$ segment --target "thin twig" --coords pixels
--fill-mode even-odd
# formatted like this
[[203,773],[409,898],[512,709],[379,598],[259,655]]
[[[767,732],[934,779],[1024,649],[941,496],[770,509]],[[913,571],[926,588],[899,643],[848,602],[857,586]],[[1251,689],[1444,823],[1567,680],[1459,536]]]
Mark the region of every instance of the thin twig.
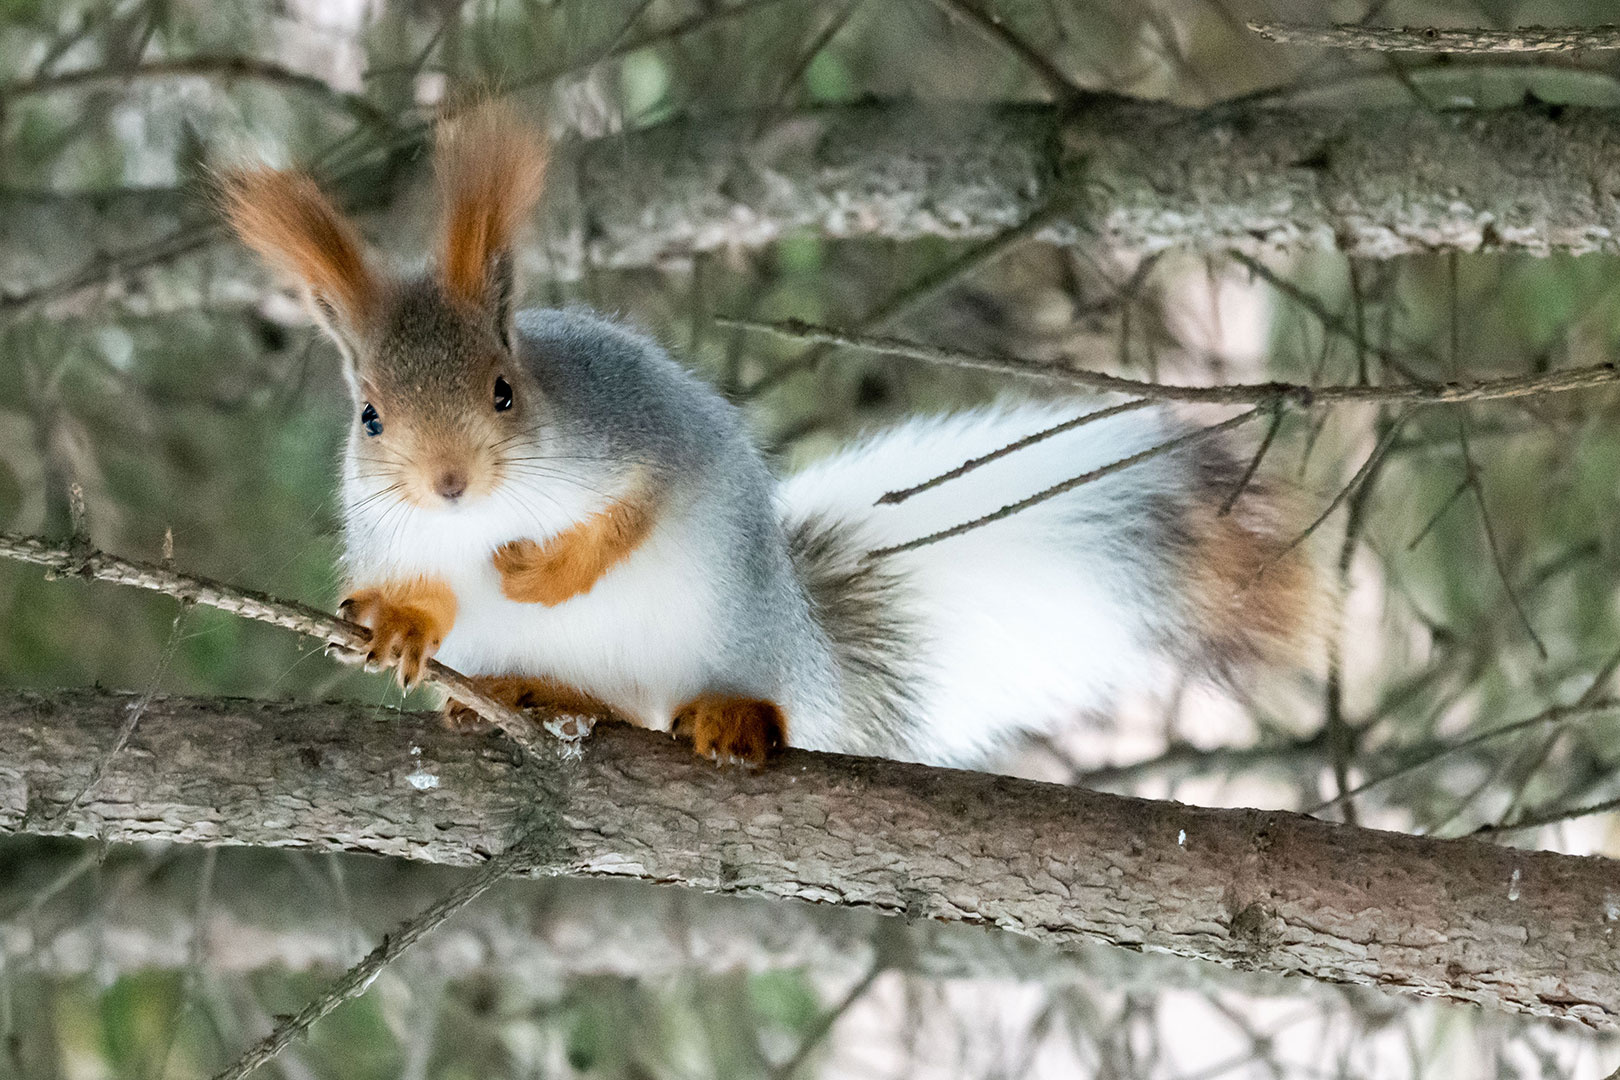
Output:
[[1408,552],[1414,551],[1431,532],[1438,523],[1461,496],[1467,492],[1472,485],[1470,478],[1465,478],[1441,504],[1434,513],[1409,543],[1407,547]]
[[1587,27],[1525,27],[1510,29],[1418,27],[1384,27],[1347,24],[1316,26],[1302,24],[1249,22],[1248,28],[1268,41],[1317,47],[1384,52],[1436,52],[1466,54],[1508,54],[1620,49],[1620,25],[1602,25]]
[[1453,743],[1437,747],[1427,753],[1392,770],[1364,782],[1352,789],[1306,810],[1306,814],[1317,815],[1351,798],[1452,755],[1492,740],[1530,728],[1552,724],[1563,724],[1593,716],[1613,712],[1620,708],[1620,701],[1612,699],[1597,699],[1566,706],[1553,706],[1533,716],[1501,725]]
[[1512,823],[1499,823],[1482,826],[1469,835],[1481,836],[1545,826],[1613,810],[1620,809],[1620,796],[1596,803],[1568,809],[1528,813]]
[[[1387,368],[1395,370],[1413,384],[1423,384],[1429,381],[1420,377],[1399,359],[1391,349],[1387,332],[1383,346],[1374,350],[1357,324],[1347,323],[1344,318],[1328,310],[1320,298],[1283,277],[1260,260],[1243,252],[1234,251],[1229,253],[1232,260],[1290,300],[1310,313],[1327,331],[1350,342],[1356,347],[1359,359],[1370,352]],[[1415,345],[1411,348],[1420,356],[1433,359],[1425,348]]]
[[1266,433],[1239,480],[1221,506],[1218,515],[1223,517],[1228,515],[1251,483],[1279,430],[1283,420],[1284,411],[1280,401],[1272,407],[1272,419]]
[[[1329,749],[1335,785],[1341,799],[1341,814],[1346,824],[1358,824],[1356,805],[1348,795],[1350,763],[1356,752],[1361,733],[1345,719],[1343,696],[1343,664],[1344,598],[1348,593],[1350,574],[1374,489],[1387,456],[1375,452],[1372,463],[1350,497],[1347,521],[1336,564],[1337,580],[1333,626],[1328,641],[1327,675],[1324,688],[1324,736]],[[1399,428],[1400,419],[1390,425]]]
[[1042,52],[1031,45],[1007,25],[1002,17],[986,11],[970,0],[934,0],[935,5],[945,11],[962,17],[987,37],[1000,43],[1039,76],[1057,100],[1062,102],[1085,97],[1086,91],[1075,83]]
[[994,371],[1083,387],[1098,392],[1194,403],[1268,405],[1278,400],[1301,409],[1340,403],[1379,403],[1440,404],[1513,399],[1620,385],[1620,367],[1607,363],[1533,375],[1471,381],[1364,386],[1349,384],[1313,386],[1280,382],[1190,386],[1151,382],[1014,357],[973,352],[888,336],[848,332],[799,320],[772,322],[729,316],[715,316],[721,325],[905,357],[932,363]]
[[1367,458],[1348,483],[1340,490],[1316,519],[1286,545],[1277,552],[1262,566],[1255,576],[1259,577],[1306,540],[1327,521],[1344,501],[1361,488],[1379,467],[1410,411],[1395,418]]
[[88,780],[72,799],[58,809],[42,815],[45,820],[54,820],[68,815],[75,811],[82,801],[100,782],[113,759],[124,750],[139,724],[140,719],[159,690],[163,677],[172,663],[180,642],[186,614],[190,611],[191,604],[182,600],[181,610],[175,616],[168,637],[152,673],[148,689],[137,699],[126,707],[126,721],[118,737],[94,767]]
[[825,49],[842,30],[864,0],[846,0],[843,6],[821,28],[784,75],[771,102],[761,110],[751,133],[750,142],[758,141],[775,121],[780,120],[790,95]]
[[1236,427],[1261,414],[1264,410],[1258,407],[1211,426],[1196,429],[1058,484],[978,518],[897,545],[871,550],[865,559],[873,560],[924,547],[968,532],[1011,516],[1039,503],[1188,444]]
[[1549,658],[1548,650],[1533,626],[1509,575],[1489,510],[1485,501],[1482,484],[1468,448],[1465,423],[1460,413],[1458,419],[1459,440],[1463,455],[1466,483],[1472,491],[1494,567],[1515,612],[1543,661]]
[[[98,550],[77,550],[72,546],[53,545],[39,538],[0,533],[0,556],[45,567],[50,576],[73,576],[133,586],[168,595],[185,602],[210,606],[238,616],[272,624],[343,648],[364,651],[369,643],[369,630],[357,624],[330,616],[308,605],[221,583],[208,578],[179,573],[159,565],[124,559]],[[468,677],[434,660],[427,661],[425,680],[438,685],[527,750],[538,750],[534,724],[517,711],[480,692]]]
[[533,857],[523,842],[517,842],[500,855],[492,859],[475,875],[459,888],[385,936],[375,949],[348,971],[322,995],[294,1016],[277,1025],[273,1031],[228,1068],[215,1075],[214,1080],[238,1080],[272,1060],[296,1038],[340,1005],[363,994],[381,971],[419,939],[437,927],[508,875],[520,871]]
[[802,1038],[793,1056],[780,1067],[772,1071],[773,1080],[789,1080],[798,1070],[817,1046],[821,1044],[836,1023],[868,992],[875,981],[887,968],[881,956],[869,968],[859,981],[850,989],[838,1003],[818,1017]]
[[1079,416],[1039,431],[993,451],[967,461],[957,467],[914,486],[885,493],[877,501],[877,505],[891,505],[903,502],[918,494],[960,477],[986,464],[1045,440],[1097,421],[1152,405],[1151,399],[1137,399]]
[[[1066,214],[1073,206],[1067,197],[1057,197],[1042,205],[1017,225],[974,245],[949,262],[902,289],[868,312],[857,325],[856,333],[867,333],[879,330],[891,321],[908,315],[974,271],[992,262]],[[823,342],[814,345],[757,380],[743,394],[745,401],[757,398],[795,376],[815,369],[823,358],[836,346],[837,342]],[[717,321],[740,328],[753,328],[746,325],[733,323],[724,316]]]
[[14,81],[0,88],[0,98],[9,99],[104,83],[125,83],[139,80],[189,76],[229,79],[248,79],[334,98],[350,111],[369,120],[380,121],[387,119],[382,110],[362,96],[339,91],[323,80],[253,56],[237,55],[195,55],[151,60],[129,67],[99,67],[78,69]]
[[[1512,606],[1544,662],[1550,657],[1546,647],[1533,626],[1508,573],[1484,494],[1483,485],[1470,451],[1466,410],[1456,413],[1458,443],[1461,454],[1465,481],[1472,491],[1495,569]],[[1449,356],[1453,374],[1458,374],[1461,366],[1461,335],[1457,256],[1455,252],[1448,254],[1449,339]]]

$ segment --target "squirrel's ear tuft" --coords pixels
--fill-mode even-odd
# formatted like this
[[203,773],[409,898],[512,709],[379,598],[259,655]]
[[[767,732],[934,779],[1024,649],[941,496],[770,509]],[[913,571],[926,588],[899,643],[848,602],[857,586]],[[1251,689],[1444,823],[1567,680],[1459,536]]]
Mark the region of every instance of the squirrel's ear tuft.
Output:
[[490,99],[441,121],[436,133],[436,169],[443,201],[442,249],[439,268],[446,291],[455,299],[490,311],[504,336],[514,288],[514,239],[541,196],[547,163],[547,147],[538,129],[521,121],[509,104]]
[[256,166],[220,172],[217,188],[222,209],[237,235],[273,268],[303,283],[322,316],[335,315],[351,328],[363,327],[375,311],[379,287],[365,260],[363,244],[353,225],[335,208],[308,174]]

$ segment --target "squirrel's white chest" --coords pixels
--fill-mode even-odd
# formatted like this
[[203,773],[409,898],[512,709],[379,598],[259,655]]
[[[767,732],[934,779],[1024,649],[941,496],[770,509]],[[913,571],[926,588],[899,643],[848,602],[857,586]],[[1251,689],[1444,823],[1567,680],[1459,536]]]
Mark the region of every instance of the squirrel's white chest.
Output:
[[705,568],[691,558],[691,545],[683,541],[679,523],[666,522],[622,562],[603,575],[590,590],[555,606],[511,601],[501,592],[499,576],[488,558],[441,571],[457,596],[457,617],[437,656],[442,662],[469,675],[525,674],[547,677],[592,694],[648,727],[667,728],[674,710],[702,692],[710,680],[715,649],[716,592]]
[[388,580],[419,575],[446,581],[457,596],[457,616],[436,657],[467,675],[522,674],[549,678],[595,696],[630,718],[650,727],[667,728],[673,711],[706,690],[713,679],[721,592],[714,576],[722,570],[700,555],[705,549],[698,523],[676,516],[665,517],[626,559],[609,570],[588,591],[555,606],[512,601],[504,595],[491,555],[504,542],[557,535],[601,508],[583,485],[564,486],[535,499],[486,500],[448,514],[379,504],[350,469],[345,478],[347,501],[365,512],[349,515],[346,556],[352,581]]

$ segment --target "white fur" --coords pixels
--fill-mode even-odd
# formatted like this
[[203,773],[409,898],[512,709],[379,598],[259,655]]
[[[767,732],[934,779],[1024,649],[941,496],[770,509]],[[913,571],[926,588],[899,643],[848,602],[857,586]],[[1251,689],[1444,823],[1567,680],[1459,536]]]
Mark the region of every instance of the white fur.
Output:
[[[1143,571],[1120,547],[1122,528],[1143,505],[1145,493],[1177,487],[1175,458],[1165,454],[957,537],[890,557],[890,565],[909,581],[925,639],[919,658],[919,712],[928,729],[920,756],[939,763],[979,763],[1018,731],[1036,731],[1080,710],[1105,707],[1121,692],[1163,670],[1146,615],[1161,606],[1142,593]],[[874,505],[883,493],[914,484],[1094,408],[1024,406],[913,420],[815,464],[785,481],[779,494],[789,519],[818,516],[862,525],[863,538],[878,547],[894,545],[957,525],[1165,440],[1163,422],[1152,412],[1130,413],[1091,423],[1014,453],[895,506]]]
[[[1145,592],[1145,564],[1120,544],[1128,525],[1157,489],[1173,492],[1183,481],[1173,458],[1165,455],[960,536],[891,558],[909,586],[907,615],[922,631],[913,670],[923,733],[910,756],[946,764],[979,764],[1019,731],[1037,731],[1079,710],[1100,708],[1162,669],[1148,617],[1163,607]],[[383,480],[364,481],[350,464],[343,484],[349,519],[349,571],[356,584],[423,575],[446,580],[458,597],[457,617],[436,658],[469,675],[533,671],[592,694],[646,726],[667,730],[674,710],[711,687],[717,642],[737,628],[718,625],[726,567],[713,565],[712,522],[674,513],[662,517],[649,538],[586,593],[554,607],[505,599],[490,556],[503,542],[524,538],[543,541],[606,507],[615,486],[610,475],[579,483],[512,479],[496,494],[459,506],[428,510],[372,495]],[[971,519],[1161,441],[1168,435],[1156,413],[1139,412],[1089,424],[1011,455],[894,507],[874,505],[885,492],[913,484],[1089,409],[1023,406],[911,421],[818,463],[783,483],[778,496],[787,520],[818,516],[851,524],[872,547],[897,544]],[[793,742],[812,749],[846,750],[830,687],[788,703]]]
[[[698,525],[679,516],[665,517],[625,561],[609,571],[586,593],[555,607],[506,599],[490,556],[503,543],[524,538],[542,542],[606,507],[610,500],[579,485],[550,484],[525,491],[531,481],[508,480],[501,492],[460,506],[426,509],[378,499],[350,517],[348,559],[351,579],[359,584],[424,575],[444,580],[457,595],[456,620],[435,658],[466,675],[540,673],[594,695],[644,726],[667,730],[673,711],[702,692],[711,666],[715,595],[692,552],[701,549],[690,532]],[[372,492],[349,468],[345,472],[346,503],[356,507]]]

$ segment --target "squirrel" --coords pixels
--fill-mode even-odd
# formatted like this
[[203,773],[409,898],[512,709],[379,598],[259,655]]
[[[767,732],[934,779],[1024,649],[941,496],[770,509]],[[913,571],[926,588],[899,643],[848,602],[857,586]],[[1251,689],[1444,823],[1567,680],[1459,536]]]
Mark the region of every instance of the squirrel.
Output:
[[941,542],[873,559],[867,554],[959,524],[1191,430],[1187,421],[1158,406],[1119,413],[1041,441],[894,505],[879,498],[1079,414],[1073,405],[1006,405],[903,423],[778,482],[749,434],[741,412],[643,333],[587,309],[516,310],[515,239],[541,197],[548,146],[507,104],[490,100],[438,123],[433,154],[442,208],[437,255],[424,270],[401,276],[378,271],[358,232],[306,173],[250,165],[220,175],[222,209],[240,240],[301,287],[314,318],[338,347],[354,405],[340,482],[349,588],[339,611],[371,631],[365,660],[414,687],[431,656],[472,677],[482,691],[516,707],[612,716],[689,739],[699,755],[758,764],[784,745],[978,768],[1018,739],[1158,681],[1168,660],[1221,678],[1302,661],[1320,589],[1311,559],[1296,545],[1286,496],[1245,476],[1245,457],[1231,441],[1205,437]]

